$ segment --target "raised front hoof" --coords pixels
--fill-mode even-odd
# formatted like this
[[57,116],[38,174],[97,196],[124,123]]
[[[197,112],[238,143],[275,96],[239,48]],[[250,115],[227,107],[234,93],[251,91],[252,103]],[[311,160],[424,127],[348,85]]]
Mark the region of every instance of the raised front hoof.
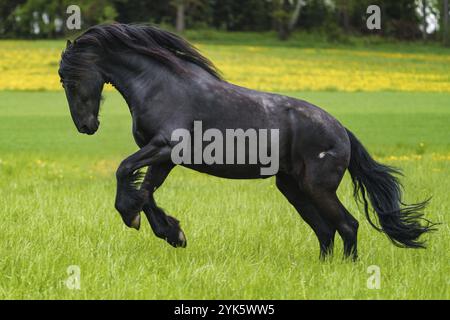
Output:
[[172,246],[175,248],[185,248],[187,245],[187,241],[184,232],[180,229],[179,229],[177,234],[171,235],[171,236],[166,238],[165,240]]
[[132,219],[130,226],[130,227],[135,229],[138,230],[140,229],[141,220],[141,216],[142,215],[138,214]]
[[138,230],[140,229],[141,220],[141,216],[139,213],[131,216],[122,216],[122,218],[124,222],[127,227],[132,228]]
[[144,201],[143,194],[136,192],[135,194],[126,196],[127,197],[118,194],[116,198],[115,205],[116,210],[120,213],[123,221],[127,227],[132,228],[138,230],[140,229],[141,219],[140,213],[142,209]]
[[176,248],[185,248],[187,245],[187,240],[185,235],[181,228],[180,229],[179,221],[173,217],[167,215],[167,219],[171,227],[165,239],[170,245]]

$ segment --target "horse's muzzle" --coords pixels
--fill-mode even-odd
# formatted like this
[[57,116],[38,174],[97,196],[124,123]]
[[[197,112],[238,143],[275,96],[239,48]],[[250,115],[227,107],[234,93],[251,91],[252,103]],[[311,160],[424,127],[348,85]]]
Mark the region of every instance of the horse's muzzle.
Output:
[[78,129],[79,132],[84,134],[93,135],[98,129],[99,125],[99,121],[98,120],[94,120],[96,121],[90,124],[85,124],[81,125]]

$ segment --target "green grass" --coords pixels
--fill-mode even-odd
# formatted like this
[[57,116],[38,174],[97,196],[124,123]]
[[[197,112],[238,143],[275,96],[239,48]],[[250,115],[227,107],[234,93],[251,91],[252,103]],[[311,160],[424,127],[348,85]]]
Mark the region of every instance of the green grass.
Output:
[[[359,242],[360,258],[356,263],[341,260],[342,244],[337,238],[335,257],[325,262],[319,262],[317,240],[310,229],[275,188],[273,179],[257,181],[234,181],[215,178],[177,167],[156,195],[157,202],[180,221],[189,241],[187,249],[174,249],[153,235],[145,220],[139,232],[125,227],[114,207],[115,185],[114,171],[122,159],[137,149],[131,135],[131,120],[124,101],[117,93],[108,93],[102,109],[100,131],[91,137],[78,134],[70,118],[65,98],[61,92],[0,92],[0,211],[2,218],[0,228],[0,299],[55,299],[168,298],[200,299],[204,298],[239,299],[413,299],[450,298],[448,270],[450,254],[448,181],[449,169],[450,137],[448,133],[450,118],[450,94],[406,93],[349,93],[327,92],[288,93],[324,107],[355,133],[376,157],[404,156],[403,160],[390,160],[386,162],[403,167],[407,201],[417,201],[434,195],[426,216],[442,223],[438,232],[426,237],[430,248],[423,250],[407,250],[394,247],[385,237],[371,228],[351,196],[352,192],[348,176],[338,190],[342,201],[360,222]],[[67,277],[66,270],[69,265],[78,265],[81,269],[81,290],[70,290],[62,283]],[[367,289],[367,267],[378,265],[381,271],[381,290]]]

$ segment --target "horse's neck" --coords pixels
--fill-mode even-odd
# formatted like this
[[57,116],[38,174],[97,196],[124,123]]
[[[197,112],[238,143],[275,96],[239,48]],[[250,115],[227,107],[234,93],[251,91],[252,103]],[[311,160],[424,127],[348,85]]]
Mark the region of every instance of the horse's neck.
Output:
[[104,68],[104,72],[108,81],[116,88],[126,101],[132,113],[134,109],[140,108],[144,106],[146,101],[156,92],[151,89],[162,85],[161,82],[167,78],[160,75],[165,72],[157,63],[143,59],[140,60],[133,57],[128,60],[124,56],[123,60],[116,60],[112,62],[108,62]]

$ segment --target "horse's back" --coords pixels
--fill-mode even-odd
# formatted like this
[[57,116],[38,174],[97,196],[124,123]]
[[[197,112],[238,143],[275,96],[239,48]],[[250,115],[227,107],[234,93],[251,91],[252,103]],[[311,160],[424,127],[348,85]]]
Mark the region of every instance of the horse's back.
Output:
[[[291,149],[285,152],[294,155],[299,152],[302,158],[316,158],[323,152],[329,152],[336,157],[344,160],[349,159],[350,153],[350,142],[345,127],[334,117],[323,109],[304,100],[278,94],[257,91],[233,85],[230,86],[237,94],[245,96],[255,104],[259,106],[260,113],[269,127],[280,129],[280,150],[283,154],[283,145],[290,145]],[[257,118],[256,114],[253,118]]]

